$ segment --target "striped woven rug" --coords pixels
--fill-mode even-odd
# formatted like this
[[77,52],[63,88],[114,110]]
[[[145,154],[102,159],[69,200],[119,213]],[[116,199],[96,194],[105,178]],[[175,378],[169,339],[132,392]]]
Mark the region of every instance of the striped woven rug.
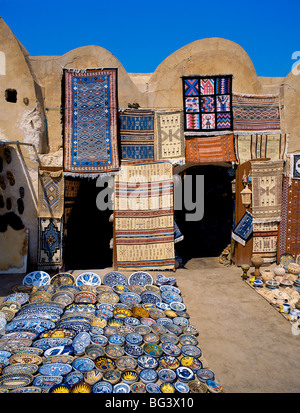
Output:
[[168,162],[162,161],[122,161],[119,175],[115,175],[114,227],[117,266],[119,270],[127,270],[174,269],[175,262],[174,241],[173,166]]

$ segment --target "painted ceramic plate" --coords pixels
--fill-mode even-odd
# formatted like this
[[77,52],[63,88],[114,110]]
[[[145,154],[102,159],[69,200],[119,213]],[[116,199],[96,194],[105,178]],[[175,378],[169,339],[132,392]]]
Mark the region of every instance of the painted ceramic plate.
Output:
[[98,303],[102,303],[113,304],[117,303],[119,300],[119,295],[111,291],[112,292],[105,292],[105,291],[98,294],[97,299]]
[[74,302],[77,303],[86,303],[95,304],[97,301],[97,296],[93,293],[89,291],[81,291],[77,293],[76,293],[74,297]]
[[125,353],[129,356],[137,358],[137,357],[141,356],[144,352],[143,348],[137,345],[133,344],[127,344],[129,343],[125,344],[124,349]]
[[0,368],[2,369],[9,365],[9,357],[7,357],[1,356],[0,359]]
[[127,286],[128,284],[127,278],[122,274],[118,272],[111,272],[107,274],[106,274],[103,279],[103,283],[108,286],[112,287],[116,285],[120,285]]
[[143,348],[145,353],[148,355],[155,357],[159,357],[162,355],[163,351],[161,347],[155,344],[151,343],[146,343]]
[[180,366],[180,362],[178,358],[174,356],[170,356],[165,354],[159,358],[159,363],[162,368],[175,369],[179,367]]
[[[120,346],[124,344],[125,342],[125,337],[119,334],[113,334],[109,336],[108,339],[109,344],[114,345],[118,345]],[[137,343],[132,343],[135,344]]]
[[76,277],[75,284],[77,286],[85,285],[96,286],[94,287],[101,285],[101,277],[97,274],[93,272],[83,272]]
[[137,365],[137,361],[135,358],[128,356],[122,356],[116,360],[116,365],[118,369],[122,371],[128,369],[135,369],[136,365]]
[[160,339],[161,343],[167,342],[171,342],[175,344],[177,344],[179,342],[179,338],[176,334],[169,332],[166,329],[166,332],[160,336]]
[[162,302],[157,302],[156,304],[157,308],[161,309],[162,310],[169,310],[171,309],[170,304],[169,304]]
[[104,381],[100,381],[96,383],[95,383],[92,388],[92,392],[95,393],[112,393],[113,389],[113,387],[111,383]]
[[20,293],[14,293],[7,296],[3,299],[3,303],[7,303],[9,301],[16,301],[22,305],[29,301],[29,294],[25,293],[18,292]]
[[75,355],[79,355],[84,353],[86,347],[90,344],[91,340],[91,337],[89,333],[85,331],[81,331],[83,332],[78,333],[73,340],[73,342],[71,343],[74,349],[74,353]]
[[182,298],[180,294],[170,291],[165,291],[161,293],[161,297],[163,301],[169,304],[171,304],[173,302],[182,302]]
[[286,266],[290,263],[295,263],[295,261],[294,256],[288,253],[285,253],[281,255],[279,259],[279,264],[284,267],[285,266]]
[[190,356],[185,356],[181,358],[180,362],[182,366],[188,367],[192,369],[194,371],[196,371],[203,368],[202,362],[200,360]]
[[134,332],[126,335],[125,339],[127,343],[131,344],[140,345],[143,341],[143,336],[135,332]]
[[174,382],[174,386],[177,392],[182,393],[188,393],[190,390],[187,384],[179,381],[178,380],[175,384]]
[[136,285],[144,287],[144,286],[148,284],[151,285],[153,284],[153,280],[152,276],[148,273],[143,271],[138,271],[131,274],[128,279],[128,284],[131,285]]
[[76,334],[77,333],[73,330],[69,329],[58,328],[54,328],[54,329],[44,331],[38,336],[41,338],[53,337],[57,337],[74,338]]
[[147,393],[162,393],[162,392],[159,385],[155,383],[147,383],[146,385],[146,389]]
[[40,348],[44,350],[44,351],[51,348],[59,346],[69,346],[73,343],[71,338],[63,337],[45,337],[47,338],[42,338],[34,341],[32,345],[34,347]]
[[94,360],[98,357],[100,356],[104,356],[105,352],[102,346],[101,346],[97,344],[89,344],[85,349],[85,353],[86,355]]
[[77,383],[72,386],[71,387],[70,393],[91,393],[92,391],[92,386],[89,384],[83,381]]
[[139,374],[139,377],[143,383],[147,384],[148,383],[152,383],[156,381],[158,377],[158,372],[157,374],[156,370],[149,368],[145,368],[147,369],[142,369]]
[[196,374],[197,376],[200,381],[205,382],[208,380],[214,380],[215,376],[213,372],[209,369],[207,369],[203,368],[205,369],[200,369],[196,371]]
[[175,325],[175,324],[171,322],[164,325],[164,327],[170,332],[174,334],[178,335],[182,334],[183,331],[181,327],[177,325]]
[[134,330],[137,333],[143,336],[146,334],[150,333],[151,331],[151,330],[150,326],[141,324],[137,325],[135,325]]
[[113,388],[113,393],[130,393],[130,389],[131,390],[129,385],[125,383],[117,383],[119,384],[115,384]]
[[73,286],[75,283],[75,278],[72,274],[62,272],[64,273],[59,273],[53,276],[50,280],[50,284],[56,286],[56,287],[65,286]]
[[175,301],[170,303],[170,308],[175,311],[185,311],[186,309],[186,307],[184,303],[179,301]]
[[80,382],[83,381],[83,373],[82,373],[79,371],[73,371],[71,372],[65,376],[64,380],[65,382],[66,383],[71,386]]
[[141,302],[141,298],[140,295],[134,292],[126,292],[121,294],[120,294],[119,298],[122,303],[125,303],[131,306],[137,305]]
[[9,360],[11,365],[17,363],[26,363],[40,365],[42,362],[42,357],[33,353],[23,353],[19,352],[21,353],[17,353],[12,356],[11,356]]
[[198,344],[198,340],[197,339],[194,335],[188,334],[183,334],[179,336],[179,342],[183,345],[196,345]]
[[110,345],[110,344],[105,347],[105,354],[109,357],[114,359],[120,357],[124,355],[124,349],[122,346],[118,345]]
[[158,375],[159,379],[163,382],[174,382],[177,376],[175,371],[171,369],[165,368],[158,370]]
[[120,294],[125,292],[129,292],[130,291],[128,287],[124,285],[120,285],[120,284],[118,285],[114,285],[112,288],[115,293]]
[[51,298],[51,301],[59,303],[65,306],[66,306],[72,303],[74,299],[74,294],[70,292],[66,291],[59,291],[55,293],[54,293]]
[[50,281],[50,275],[47,273],[43,271],[33,271],[25,276],[23,279],[22,284],[25,285],[33,285],[39,287],[45,285],[49,285]]
[[68,355],[73,354],[74,350],[72,346],[55,346],[57,347],[53,347],[44,351],[44,357],[55,355],[59,355],[68,354]]
[[184,317],[178,317],[180,316],[173,318],[172,322],[176,325],[180,326],[182,329],[182,327],[187,325],[189,324],[189,320],[188,319]]
[[164,285],[160,286],[160,288],[161,293],[164,292],[172,292],[177,294],[181,294],[181,290],[178,288],[174,286],[167,285]]
[[32,374],[26,373],[11,373],[13,374],[7,373],[9,374],[4,374],[0,376],[0,386],[6,389],[10,390],[18,388],[27,386],[32,383],[32,382],[34,378]]
[[157,293],[152,291],[147,291],[149,290],[142,292],[140,296],[143,303],[146,303],[155,304],[162,301],[162,300],[161,296]]
[[194,374],[193,370],[188,367],[182,366],[181,366],[176,369],[176,374],[179,380],[186,382],[194,379]]
[[71,372],[72,368],[73,367],[69,364],[63,363],[49,363],[42,365],[39,369],[39,373],[43,375],[55,376],[59,376],[59,375],[63,376]]
[[29,318],[31,319],[21,320],[15,321],[13,320],[6,325],[5,330],[8,332],[14,330],[33,330],[39,333],[43,332],[45,330],[50,329],[55,327],[55,322],[54,322],[50,320],[38,318]]
[[165,342],[163,343],[162,343],[161,347],[165,354],[176,357],[180,355],[181,351],[180,347],[179,347],[175,344],[171,342]]
[[211,380],[207,380],[206,383],[207,387],[209,391],[209,392],[214,393],[224,393],[224,390],[220,384],[216,382]]
[[198,347],[194,345],[184,345],[181,347],[181,351],[184,356],[190,356],[196,358],[201,357],[202,353],[201,349]]
[[121,373],[121,377],[122,381],[128,384],[131,384],[137,381],[139,377],[139,376],[138,372],[132,369],[126,369]]
[[93,369],[95,366],[95,365],[94,361],[87,357],[81,357],[74,359],[72,363],[72,367],[77,370],[78,370],[83,373]]
[[158,366],[158,360],[152,356],[146,355],[148,354],[143,354],[137,358],[137,362],[138,366],[142,369],[150,368],[152,369],[156,369]]
[[39,388],[35,386],[29,386],[27,387],[23,387],[16,389],[11,390],[10,393],[41,393],[41,388]]
[[108,357],[100,356],[101,357],[97,357],[94,361],[96,368],[97,368],[102,371],[105,371],[110,369],[114,369],[116,366],[115,361],[112,359]]
[[147,343],[151,343],[158,344],[160,340],[160,337],[156,334],[152,332],[149,333],[144,335],[143,338],[144,342]]
[[43,359],[43,364],[54,363],[61,363],[72,364],[74,358],[72,355],[68,355],[66,354],[64,355],[56,355],[45,357]]
[[49,389],[49,393],[70,393],[70,387],[69,385],[65,383],[60,383],[62,384],[57,384],[53,386]]

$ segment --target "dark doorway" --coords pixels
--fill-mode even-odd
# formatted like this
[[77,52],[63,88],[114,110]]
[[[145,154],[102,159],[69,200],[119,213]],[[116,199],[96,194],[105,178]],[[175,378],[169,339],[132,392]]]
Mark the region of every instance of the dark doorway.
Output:
[[231,241],[231,234],[233,219],[234,200],[232,194],[232,169],[228,167],[208,165],[206,166],[196,166],[189,168],[185,171],[185,175],[193,175],[193,200],[195,201],[196,182],[195,175],[204,175],[204,215],[201,221],[188,221],[184,218],[187,212],[184,207],[184,202],[182,211],[175,211],[175,219],[184,237],[183,241],[175,244],[176,251],[183,260],[183,264],[191,258],[210,257],[218,257]]
[[84,270],[105,268],[112,266],[112,250],[109,245],[110,241],[113,236],[113,224],[109,222],[109,218],[112,212],[111,210],[100,211],[96,205],[96,198],[101,189],[96,187],[96,180],[92,179],[81,179],[80,186],[65,228],[65,239],[64,254],[65,270],[71,270],[80,269]]

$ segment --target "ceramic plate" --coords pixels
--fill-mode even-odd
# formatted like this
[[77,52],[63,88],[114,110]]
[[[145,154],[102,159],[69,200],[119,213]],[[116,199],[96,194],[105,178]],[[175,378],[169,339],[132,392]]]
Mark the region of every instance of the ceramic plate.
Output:
[[179,301],[175,301],[170,303],[170,308],[175,311],[185,311],[186,309],[186,307],[184,303]]
[[156,304],[162,301],[162,300],[161,296],[157,293],[152,291],[147,291],[149,290],[142,292],[140,296],[143,303],[152,304]]
[[181,298],[180,294],[170,291],[164,291],[161,293],[161,297],[163,301],[169,304],[173,302],[182,302],[182,296]]
[[133,344],[125,344],[124,349],[125,353],[129,356],[137,358],[137,357],[141,356],[144,352],[143,348],[137,345]]
[[294,256],[288,253],[285,253],[281,255],[279,259],[279,264],[284,267],[285,266],[286,266],[290,263],[294,263],[295,261]]
[[14,330],[33,330],[39,333],[43,332],[45,330],[50,329],[55,327],[55,322],[54,322],[50,320],[38,318],[30,318],[30,319],[14,321],[15,320],[13,320],[6,324],[5,330],[8,332]]
[[55,302],[60,303],[65,306],[66,306],[72,303],[74,299],[74,297],[73,293],[66,291],[62,291],[64,290],[60,291],[59,291],[53,294],[51,298],[51,301]]
[[135,369],[136,365],[137,365],[137,361],[135,358],[128,356],[122,356],[116,360],[116,365],[118,369],[122,371],[122,370],[131,369]]
[[101,277],[97,274],[93,272],[85,272],[80,274],[76,277],[75,284],[76,286],[87,285],[96,286],[94,287],[101,285]]
[[50,284],[56,286],[56,287],[65,286],[73,286],[75,283],[75,278],[72,274],[68,273],[59,273],[55,275],[50,279]]
[[78,370],[83,373],[93,369],[95,366],[95,365],[94,361],[87,357],[81,357],[74,359],[74,361],[72,363],[72,367],[77,370]]
[[59,375],[63,376],[71,372],[72,368],[73,367],[69,364],[63,363],[49,363],[42,365],[39,369],[39,373],[43,375],[55,376],[59,376]]
[[104,381],[99,381],[93,385],[92,392],[95,393],[112,393],[113,389],[113,387],[111,383]]
[[165,342],[163,343],[162,343],[161,347],[165,354],[176,357],[180,355],[181,351],[180,347],[179,347],[175,344],[171,342]]
[[64,380],[65,382],[66,383],[71,386],[80,382],[83,381],[83,373],[82,373],[79,371],[73,371],[71,372],[65,376]]
[[99,370],[104,371],[111,369],[114,369],[116,366],[115,361],[112,359],[108,357],[99,356],[101,357],[97,357],[94,361],[95,365]]
[[186,382],[194,379],[194,374],[193,370],[188,367],[182,366],[181,366],[176,369],[176,374],[179,380]]
[[89,357],[93,359],[93,360],[100,356],[104,356],[105,352],[102,346],[101,346],[97,344],[89,344],[85,349],[85,354]]
[[42,338],[34,341],[32,345],[34,347],[40,348],[44,350],[44,351],[53,347],[62,346],[69,346],[73,343],[71,338],[63,337],[45,337],[47,338]]
[[190,390],[187,384],[179,381],[178,380],[175,384],[174,382],[174,386],[177,392],[182,393],[188,393]]
[[62,383],[63,379],[63,376],[49,376],[40,374],[36,376],[33,381],[33,385],[43,389],[49,389],[56,384],[58,384]]
[[9,374],[4,374],[0,376],[0,386],[9,390],[16,389],[16,388],[28,386],[33,380],[33,375],[28,373],[7,373]]
[[109,357],[114,359],[120,357],[124,355],[124,349],[122,346],[118,345],[112,345],[110,344],[105,347],[105,354]]
[[162,392],[159,385],[155,383],[147,383],[146,385],[146,389],[147,393],[162,393]]
[[131,306],[133,306],[138,304],[141,302],[141,298],[140,295],[134,292],[127,292],[120,294],[119,298],[122,303],[125,303]]
[[3,303],[7,303],[9,301],[16,301],[20,303],[22,305],[29,301],[29,294],[19,292],[21,293],[14,293],[7,296],[3,299]]
[[175,371],[171,369],[165,368],[158,370],[158,375],[159,379],[163,382],[174,382],[177,376]]
[[205,382],[207,380],[214,380],[215,375],[214,374],[210,369],[207,369],[203,368],[205,369],[200,369],[196,371],[196,374],[199,380],[203,382]]
[[37,354],[24,352],[25,353],[20,352],[15,354],[10,357],[9,361],[11,365],[17,363],[21,363],[28,364],[26,363],[40,365],[42,362],[42,357],[38,355]]
[[190,356],[196,358],[201,357],[202,353],[201,349],[198,347],[194,345],[184,345],[181,347],[181,351],[184,356]]
[[143,336],[135,332],[134,332],[126,335],[125,339],[127,343],[131,344],[140,345],[143,341]]
[[118,272],[111,272],[107,274],[106,274],[103,279],[103,283],[108,286],[112,287],[115,285],[120,285],[127,286],[128,284],[127,278],[122,274]]
[[148,355],[155,357],[159,357],[162,355],[163,351],[161,347],[155,344],[151,343],[146,343],[143,348],[145,353]]
[[43,355],[45,357],[54,355],[73,354],[74,350],[72,346],[57,346],[46,350]]
[[159,358],[159,364],[162,368],[175,369],[179,367],[180,366],[180,362],[179,359],[174,356],[170,356],[165,354]]
[[22,284],[25,285],[33,285],[39,287],[45,285],[49,285],[50,281],[50,275],[47,273],[43,271],[35,271],[26,275],[23,279]]
[[119,295],[111,291],[112,292],[105,292],[105,291],[98,294],[97,299],[98,303],[102,303],[113,304],[117,303],[119,300]]
[[179,336],[179,340],[182,345],[196,345],[198,344],[198,340],[197,339],[194,335],[188,334],[183,334]]
[[137,358],[137,362],[138,366],[142,369],[148,368],[155,369],[157,368],[159,363],[157,359],[152,356],[146,355],[148,354],[143,354]]
[[144,287],[146,285],[151,285],[153,284],[153,280],[152,276],[148,273],[143,271],[138,271],[131,274],[128,279],[128,284],[131,285],[135,285]]
[[145,383],[152,383],[156,381],[158,377],[158,374],[154,369],[148,368],[144,369],[142,369],[139,374],[139,376],[142,382]]
[[[119,334],[113,334],[108,337],[108,342],[113,345],[123,345],[125,342],[125,337]],[[136,344],[138,343],[134,343],[132,344]]]
[[119,383],[115,385],[114,385],[113,389],[113,393],[130,393],[130,386],[128,384],[124,383]]

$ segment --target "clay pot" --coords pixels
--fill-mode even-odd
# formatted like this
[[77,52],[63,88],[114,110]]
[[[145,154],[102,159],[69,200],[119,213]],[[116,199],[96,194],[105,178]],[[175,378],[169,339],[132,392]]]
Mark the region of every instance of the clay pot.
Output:
[[296,263],[289,263],[287,267],[288,274],[289,273],[294,275],[298,275],[296,274],[300,273],[300,265],[299,265]]
[[265,269],[267,270],[262,271],[261,274],[262,279],[265,284],[268,281],[272,280],[274,277],[274,272],[270,270]]
[[251,261],[255,268],[254,275],[256,277],[260,277],[261,275],[260,271],[259,269],[261,265],[262,265],[264,261],[262,257],[258,255],[254,255],[251,257]]
[[285,276],[286,271],[285,270],[283,267],[278,266],[278,267],[273,268],[273,273],[274,271],[275,276],[279,276],[281,277]]

